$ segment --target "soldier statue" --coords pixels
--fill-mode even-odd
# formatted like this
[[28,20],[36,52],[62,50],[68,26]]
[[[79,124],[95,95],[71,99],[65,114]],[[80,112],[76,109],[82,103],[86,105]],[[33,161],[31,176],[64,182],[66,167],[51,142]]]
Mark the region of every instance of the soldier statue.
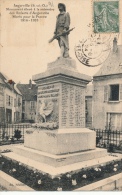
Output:
[[61,3],[59,3],[58,6],[58,8],[60,12],[57,17],[56,25],[53,38],[49,40],[49,44],[50,43],[55,39],[57,39],[59,44],[61,53],[60,57],[68,58],[69,56],[69,45],[68,36],[70,32],[71,31],[75,28],[69,29],[70,23],[70,16],[68,12],[66,14],[66,8],[65,4]]
[[61,3],[59,3],[58,6],[58,8],[60,12],[57,17],[56,26],[54,34],[57,35],[62,33],[63,34],[64,32],[64,35],[61,36],[57,38],[58,40],[59,45],[60,47],[61,53],[60,57],[65,57],[65,58],[69,57],[69,48],[68,33],[65,34],[65,32],[68,30],[69,30],[70,22],[70,17],[69,13],[66,13],[66,8],[65,4]]

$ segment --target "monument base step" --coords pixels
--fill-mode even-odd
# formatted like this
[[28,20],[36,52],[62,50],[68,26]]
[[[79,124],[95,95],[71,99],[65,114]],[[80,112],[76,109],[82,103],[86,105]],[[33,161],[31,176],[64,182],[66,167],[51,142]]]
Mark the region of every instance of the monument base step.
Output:
[[30,159],[33,157],[33,159],[42,163],[43,163],[56,167],[60,167],[66,165],[75,163],[89,160],[94,159],[101,157],[103,157],[107,155],[107,150],[105,149],[96,148],[95,150],[90,150],[82,152],[73,153],[69,154],[65,154],[59,155],[51,154],[41,151],[25,147],[22,145],[18,146],[16,146],[12,148],[13,152],[17,154],[21,155]]
[[106,164],[112,161],[120,160],[122,156],[119,154],[112,156],[108,155],[105,157],[98,158],[81,162],[76,163],[68,165],[67,165],[60,167],[55,167],[50,165],[44,164],[46,163],[41,163],[35,160],[31,160],[35,158],[32,155],[31,158],[28,158],[21,155],[19,155],[13,152],[8,152],[10,153],[3,153],[2,156],[8,158],[8,159],[16,161],[24,165],[30,169],[34,170],[38,170],[39,172],[46,173],[50,175],[50,177],[54,178],[62,174],[68,173],[71,172],[78,172],[83,168],[87,168],[96,167],[102,164]]

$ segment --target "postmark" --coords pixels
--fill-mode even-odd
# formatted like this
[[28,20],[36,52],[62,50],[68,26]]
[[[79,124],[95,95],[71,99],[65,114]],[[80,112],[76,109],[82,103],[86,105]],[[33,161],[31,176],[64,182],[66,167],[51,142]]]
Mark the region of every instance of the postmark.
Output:
[[119,1],[93,1],[93,27],[94,33],[118,33],[119,31]]
[[83,39],[79,41],[79,42],[75,47],[75,54],[78,60],[83,64],[87,66],[95,67],[96,66],[100,65],[105,61],[109,54],[111,49],[110,41],[111,39],[111,35],[105,36],[104,37],[99,34],[90,34],[87,39]]

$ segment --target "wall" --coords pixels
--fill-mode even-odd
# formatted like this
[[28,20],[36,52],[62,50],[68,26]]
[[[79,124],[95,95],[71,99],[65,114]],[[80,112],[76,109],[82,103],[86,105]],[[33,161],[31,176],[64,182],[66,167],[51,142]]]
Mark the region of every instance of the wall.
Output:
[[31,109],[30,102],[32,101],[25,101],[25,113],[24,111],[25,116],[24,119],[27,120],[31,120],[35,121],[36,111],[36,101],[33,102],[35,102],[35,106],[34,109]]
[[0,125],[3,121],[4,122],[5,115],[4,102],[4,87],[0,82]]
[[4,123],[5,121],[5,109],[1,107],[0,108],[0,124]]
[[[10,90],[7,88],[5,88],[4,97],[4,103],[5,113],[9,112],[10,110],[11,114],[11,121],[12,123],[17,122],[21,122],[22,108],[22,96],[16,93],[12,90]],[[6,103],[6,99],[7,95],[12,97],[13,98],[12,105],[7,105]],[[18,98],[20,98],[20,106],[18,106]],[[17,113],[18,111],[20,114],[19,118],[18,120]],[[16,98],[16,106],[14,102],[14,101]]]
[[0,107],[4,107],[4,87],[1,83],[0,86]]
[[22,96],[18,94],[16,94],[16,102],[17,102],[15,107],[14,118],[14,122],[17,122],[15,123],[20,122],[21,122],[22,118]]
[[108,85],[113,84],[122,84],[121,77],[116,75],[110,76],[104,76],[100,81],[100,79],[98,76],[97,78],[93,78],[93,116],[92,127],[98,129],[105,129],[105,127],[107,124],[107,113],[122,113],[122,101],[111,102],[109,101],[104,101],[104,86],[108,84]]

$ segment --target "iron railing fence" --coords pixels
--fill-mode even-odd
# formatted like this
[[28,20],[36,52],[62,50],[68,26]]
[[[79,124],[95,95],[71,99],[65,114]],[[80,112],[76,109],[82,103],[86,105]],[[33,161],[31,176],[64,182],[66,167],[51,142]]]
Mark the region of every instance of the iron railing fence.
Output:
[[[4,145],[5,143],[9,144],[10,143],[14,143],[24,142],[24,138],[25,130],[32,127],[32,124],[30,123],[26,124],[22,123],[23,124],[0,124],[0,145]],[[109,130],[105,129],[107,130],[95,129],[91,129],[94,130],[96,133],[96,146],[99,147],[107,148],[109,152],[109,150],[113,147],[115,148],[119,147],[120,143],[121,140],[122,142],[122,131],[117,131],[119,130],[113,131]]]
[[19,142],[24,142],[24,137],[25,129],[31,128],[32,126],[32,124],[3,124],[1,125],[0,123],[0,145],[4,145],[2,144],[7,143],[9,144],[9,142],[11,143],[12,141],[12,143],[19,140]]
[[122,141],[122,131],[117,131],[119,130],[114,131],[108,130],[94,129],[94,130],[96,133],[96,146],[99,147],[107,148],[109,150],[107,151],[112,151],[114,147],[115,148],[118,148],[120,145],[120,141]]

